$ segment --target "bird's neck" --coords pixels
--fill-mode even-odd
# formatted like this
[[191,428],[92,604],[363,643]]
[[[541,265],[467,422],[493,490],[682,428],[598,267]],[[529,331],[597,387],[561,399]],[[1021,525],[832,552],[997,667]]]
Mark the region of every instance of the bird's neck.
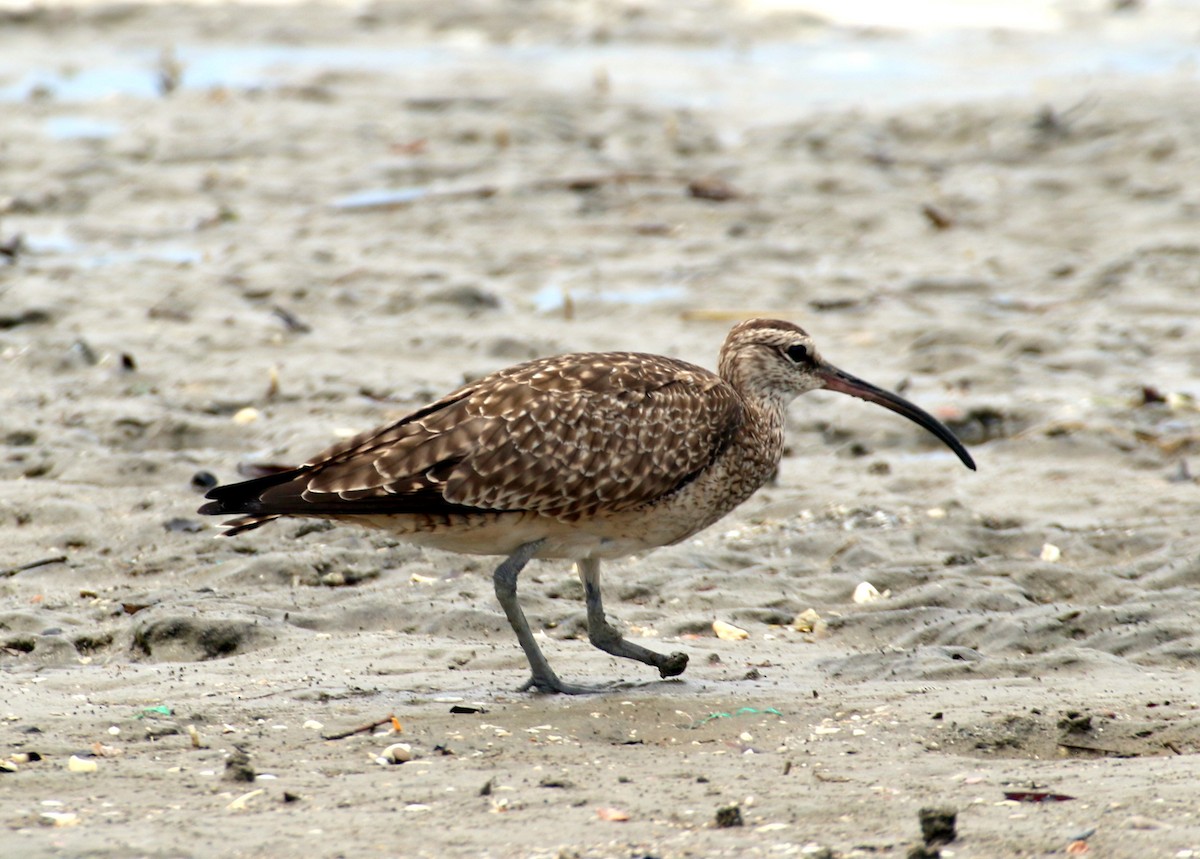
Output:
[[786,403],[777,398],[747,396],[743,394],[743,401],[746,412],[746,419],[731,446],[730,454],[738,461],[738,467],[748,479],[758,481],[758,486],[766,482],[775,471],[781,459],[784,441],[783,433]]

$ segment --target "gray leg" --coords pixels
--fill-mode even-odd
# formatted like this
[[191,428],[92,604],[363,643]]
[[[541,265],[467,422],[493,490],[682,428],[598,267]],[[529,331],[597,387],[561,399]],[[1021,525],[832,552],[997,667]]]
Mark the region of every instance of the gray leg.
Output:
[[586,559],[578,562],[579,575],[585,589],[589,640],[596,647],[615,656],[632,659],[657,668],[663,678],[679,675],[685,670],[689,656],[681,652],[664,655],[625,640],[617,630],[607,622],[604,613],[599,582],[600,576],[600,563],[598,559]]
[[522,545],[497,568],[493,575],[495,593],[530,664],[532,676],[518,691],[536,690],[549,693],[582,694],[598,690],[563,683],[553,671],[538,646],[517,598],[517,579],[521,571],[542,544],[540,540]]

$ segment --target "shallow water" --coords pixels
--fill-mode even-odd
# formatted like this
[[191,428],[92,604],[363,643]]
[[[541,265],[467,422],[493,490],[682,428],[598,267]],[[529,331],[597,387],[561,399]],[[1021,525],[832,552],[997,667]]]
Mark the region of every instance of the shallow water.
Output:
[[[1189,33],[1164,33],[1130,39],[1086,35],[993,34],[976,32],[868,36],[826,28],[807,41],[702,47],[674,44],[403,45],[384,48],[345,47],[337,45],[178,45],[175,50],[183,88],[244,90],[302,84],[318,72],[366,72],[391,75],[418,95],[453,80],[473,79],[486,91],[488,76],[525,77],[561,91],[589,91],[601,76],[615,98],[636,97],[655,106],[739,114],[745,121],[785,121],[817,108],[840,106],[893,107],[922,102],[1029,95],[1048,82],[1068,80],[1196,78],[1200,49]],[[77,59],[66,72],[38,61],[31,67],[0,58],[1,101],[22,101],[36,94],[75,105],[118,96],[158,98],[160,52],[147,50],[110,53],[101,48]],[[50,127],[50,136],[81,136],[79,130]]]

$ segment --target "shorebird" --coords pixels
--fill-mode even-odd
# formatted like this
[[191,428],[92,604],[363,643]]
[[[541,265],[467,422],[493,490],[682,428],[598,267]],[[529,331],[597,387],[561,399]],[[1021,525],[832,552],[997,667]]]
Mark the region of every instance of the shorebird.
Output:
[[574,694],[596,690],[563,682],[548,665],[516,597],[519,573],[532,558],[574,560],[584,587],[589,641],[608,653],[654,666],[664,678],[682,674],[689,660],[685,653],[661,654],[625,639],[605,618],[600,589],[600,562],[680,542],[709,526],[746,500],[771,477],[782,457],[785,410],[795,396],[817,389],[837,391],[883,406],[919,424],[947,445],[969,469],[976,465],[948,427],[912,403],[826,363],[803,328],[782,320],[752,319],[733,326],[720,350],[718,374],[674,358],[631,352],[577,353],[539,359],[509,367],[470,383],[392,423],[333,446],[296,468],[210,490],[200,514],[238,514],[224,525],[231,536],[283,517],[313,517],[379,528],[417,544],[461,553],[505,556],[493,574],[494,591],[529,662],[532,677],[519,689]]

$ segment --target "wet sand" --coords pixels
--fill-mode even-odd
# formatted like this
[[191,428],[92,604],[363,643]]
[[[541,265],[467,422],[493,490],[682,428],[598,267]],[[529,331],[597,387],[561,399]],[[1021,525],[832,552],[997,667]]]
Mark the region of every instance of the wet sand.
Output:
[[[1062,855],[1074,841],[1105,857],[1200,856],[1200,490],[1189,466],[1200,443],[1200,103],[1193,71],[1051,79],[964,100],[777,101],[768,63],[747,61],[747,82],[766,94],[738,102],[724,52],[834,41],[901,54],[907,35],[834,29],[798,12],[716,5],[705,15],[534,3],[503,11],[464,5],[95,7],[5,13],[0,136],[0,480],[0,714],[0,821],[13,856],[904,856],[921,843],[920,808],[954,808],[958,835],[942,856]],[[518,694],[526,663],[491,592],[491,560],[420,551],[381,534],[296,520],[225,541],[196,513],[204,471],[227,483],[241,462],[297,462],[346,434],[394,419],[465,380],[528,357],[577,350],[638,349],[709,365],[732,322],[763,313],[803,324],[833,363],[915,400],[951,424],[976,455],[976,474],[902,418],[835,394],[807,394],[790,409],[789,447],[776,482],[694,541],[604,567],[608,615],[634,640],[692,654],[687,673],[668,682],[587,644],[581,587],[567,564],[534,562],[521,577],[522,601],[563,679],[614,683],[606,694],[571,699]],[[712,104],[640,86],[620,64],[623,49],[714,60]],[[614,66],[538,65],[548,44],[608,55]],[[990,51],[1042,52],[1053,35],[989,37]],[[423,64],[389,66],[394,51],[448,50]],[[694,66],[662,71],[695,97]],[[241,78],[227,61],[274,50]],[[409,743],[413,761],[379,762],[394,742]],[[744,826],[717,827],[717,811],[734,805]],[[716,637],[714,620],[746,630],[742,641]],[[331,739],[394,715],[400,724]],[[854,602],[863,581],[882,597]]]

